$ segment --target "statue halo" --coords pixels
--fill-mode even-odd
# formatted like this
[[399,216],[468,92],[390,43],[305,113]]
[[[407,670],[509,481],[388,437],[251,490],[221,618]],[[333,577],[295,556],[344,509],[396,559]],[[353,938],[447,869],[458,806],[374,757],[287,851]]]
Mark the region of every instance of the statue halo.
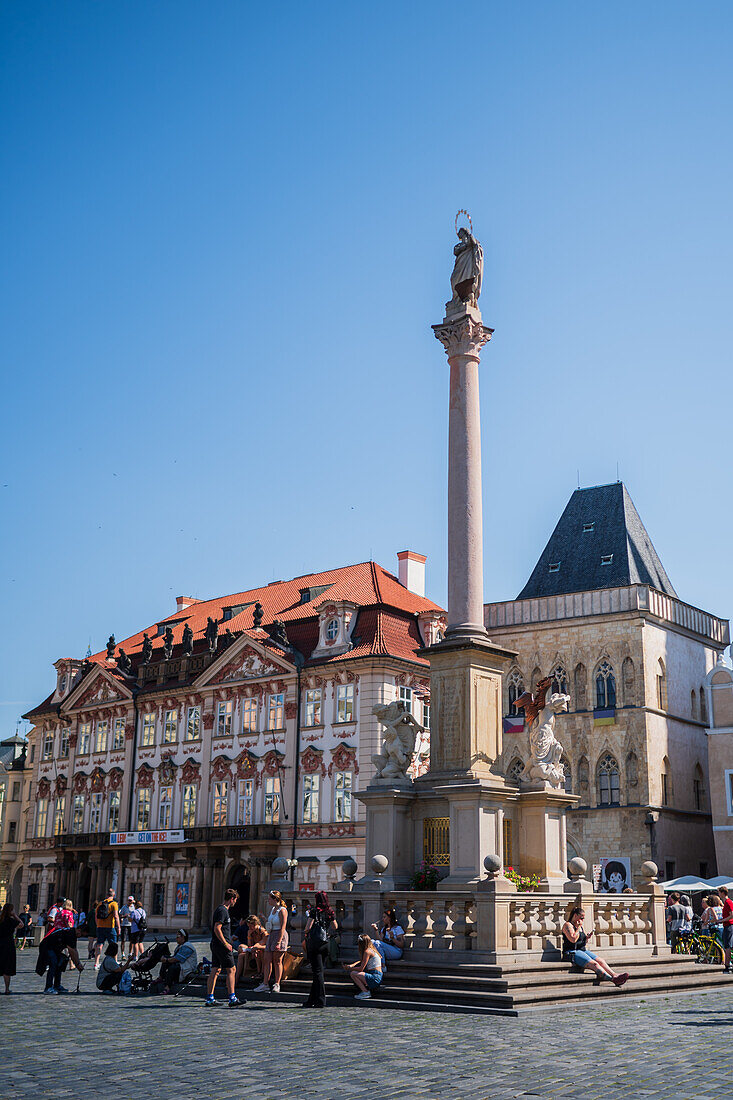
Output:
[[459,217],[463,214],[467,218],[471,235],[473,235],[473,229],[472,220],[470,215],[466,209],[460,209],[457,213],[455,219],[455,229],[457,236],[459,232],[458,221]]

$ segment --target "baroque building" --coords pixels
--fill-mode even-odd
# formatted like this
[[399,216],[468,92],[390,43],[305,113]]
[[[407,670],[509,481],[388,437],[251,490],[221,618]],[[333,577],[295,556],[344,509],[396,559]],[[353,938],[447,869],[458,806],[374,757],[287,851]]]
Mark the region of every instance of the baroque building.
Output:
[[570,694],[569,714],[558,724],[559,738],[565,749],[566,789],[579,796],[579,805],[568,813],[568,856],[582,856],[598,878],[604,860],[626,861],[633,880],[638,881],[641,863],[651,858],[668,878],[685,873],[713,875],[715,864],[705,730],[709,720],[705,681],[729,639],[729,623],[683,602],[677,595],[623,483],[617,483],[575,491],[524,588],[516,600],[485,605],[485,624],[492,640],[518,653],[504,681],[504,768],[518,782],[527,757],[527,731],[514,703],[524,690],[534,690],[540,678],[552,676],[552,690]]
[[105,650],[85,660],[66,657],[55,662],[56,684],[46,700],[28,713],[31,772],[17,856],[8,873],[19,886],[17,901],[44,907],[60,892],[73,898],[78,908],[87,908],[113,882],[120,897],[130,892],[141,898],[153,928],[206,926],[225,886],[240,889],[240,913],[256,905],[275,856],[297,860],[293,878],[301,889],[328,888],[339,879],[342,861],[351,856],[364,868],[364,811],[353,795],[373,774],[372,755],[380,750],[381,733],[372,707],[401,698],[420,723],[429,728],[428,664],[417,651],[439,639],[445,626],[443,610],[424,597],[424,557],[405,550],[399,556],[399,578],[371,561],[209,600],[179,597],[175,611],[118,644],[112,635]]

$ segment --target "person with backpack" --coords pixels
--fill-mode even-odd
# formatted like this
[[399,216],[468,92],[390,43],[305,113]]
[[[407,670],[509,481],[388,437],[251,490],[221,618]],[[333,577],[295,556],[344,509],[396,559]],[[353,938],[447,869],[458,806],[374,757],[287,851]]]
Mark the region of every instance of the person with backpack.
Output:
[[128,905],[130,921],[130,951],[129,960],[133,961],[141,956],[145,950],[143,944],[147,928],[147,915],[145,909],[131,895],[128,899]]
[[315,895],[315,904],[309,914],[304,933],[303,945],[312,971],[313,979],[307,1000],[299,1007],[306,1008],[326,1008],[326,998],[324,968],[329,949],[329,937],[339,931],[334,911],[329,904],[326,892],[318,891]]
[[120,924],[118,906],[115,900],[115,893],[114,889],[109,889],[104,898],[97,906],[95,915],[97,929],[95,959],[95,970],[100,969],[103,945],[113,943],[117,944],[120,932]]

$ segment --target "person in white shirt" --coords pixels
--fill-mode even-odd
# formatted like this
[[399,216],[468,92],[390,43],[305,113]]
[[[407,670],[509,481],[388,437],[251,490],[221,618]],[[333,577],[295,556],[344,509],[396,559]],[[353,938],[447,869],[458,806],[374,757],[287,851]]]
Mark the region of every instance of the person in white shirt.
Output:
[[371,925],[377,933],[377,938],[373,941],[373,945],[381,955],[383,960],[395,960],[402,957],[404,946],[404,928],[399,924],[395,908],[385,908],[381,927],[375,923]]

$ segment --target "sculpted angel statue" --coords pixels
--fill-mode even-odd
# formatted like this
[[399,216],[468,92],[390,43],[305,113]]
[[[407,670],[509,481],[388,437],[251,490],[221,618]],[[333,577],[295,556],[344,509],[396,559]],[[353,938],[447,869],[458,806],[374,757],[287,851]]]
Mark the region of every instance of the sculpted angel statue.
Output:
[[371,758],[377,769],[374,779],[387,779],[404,780],[408,778],[407,770],[412,763],[417,737],[424,729],[406,708],[403,700],[396,700],[388,704],[376,704],[371,711],[385,728],[382,751]]
[[558,788],[564,786],[564,771],[561,762],[563,748],[555,736],[555,725],[556,715],[568,711],[570,696],[554,692],[546,703],[546,696],[552,682],[551,676],[539,681],[534,697],[529,691],[524,693],[515,701],[517,709],[524,708],[526,721],[529,727],[530,757],[519,779],[536,780],[543,780]]
[[453,297],[447,307],[454,307],[464,303],[476,307],[481,292],[484,262],[482,246],[468,229],[461,227],[458,231],[459,242],[454,248],[455,261],[451,281]]

